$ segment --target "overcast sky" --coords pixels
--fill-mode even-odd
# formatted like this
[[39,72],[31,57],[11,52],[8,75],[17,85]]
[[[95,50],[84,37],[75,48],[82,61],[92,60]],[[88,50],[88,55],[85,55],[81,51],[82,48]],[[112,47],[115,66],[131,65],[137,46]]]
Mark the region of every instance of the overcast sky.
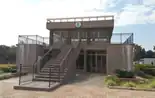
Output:
[[19,35],[38,35],[45,36],[45,37],[49,36],[49,32],[46,28],[46,19],[49,18],[57,17],[88,16],[109,15],[115,15],[116,20],[115,21],[115,25],[114,32],[120,33],[118,32],[123,33],[123,32],[128,33],[133,32],[135,36],[134,37],[134,41],[139,44],[143,46],[147,49],[152,49],[152,46],[155,45],[155,34],[154,30],[155,26],[155,0],[0,0],[0,34],[1,32],[0,39],[0,44],[11,45],[17,44],[18,36]]

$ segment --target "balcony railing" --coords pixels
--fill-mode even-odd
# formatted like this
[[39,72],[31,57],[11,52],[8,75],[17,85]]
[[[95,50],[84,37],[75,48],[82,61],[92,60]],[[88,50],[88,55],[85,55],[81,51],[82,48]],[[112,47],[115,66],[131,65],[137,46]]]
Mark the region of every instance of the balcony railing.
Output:
[[47,23],[54,22],[70,22],[83,21],[95,21],[108,20],[114,20],[114,16],[110,15],[111,16],[99,16],[85,17],[75,17],[61,18],[49,18],[47,19]]
[[[49,43],[49,38],[47,37],[43,37],[36,35],[20,35],[18,39],[18,44],[34,44],[47,45],[48,47]],[[135,43],[133,41],[133,33],[114,33],[112,34],[111,43],[127,44],[131,44]],[[101,40],[102,41],[107,41],[108,37],[104,36],[96,36],[95,39],[95,41]],[[55,34],[54,43],[58,41],[56,40],[62,40],[60,36],[56,35]],[[86,41],[87,36],[86,34],[85,38],[81,38],[81,41]],[[71,37],[73,41],[74,40],[79,40],[77,36],[77,38],[73,37]]]

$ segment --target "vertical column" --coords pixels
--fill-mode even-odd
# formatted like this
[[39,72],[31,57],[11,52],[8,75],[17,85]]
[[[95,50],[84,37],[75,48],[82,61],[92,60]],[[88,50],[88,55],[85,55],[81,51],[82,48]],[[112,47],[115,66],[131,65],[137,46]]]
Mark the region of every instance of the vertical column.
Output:
[[71,32],[68,31],[67,34],[67,44],[71,44]]
[[53,37],[54,33],[51,29],[50,32],[49,43],[51,47],[53,44]]
[[82,32],[78,32],[78,39],[80,43],[81,41],[81,37],[80,33]]
[[90,42],[90,33],[88,32],[86,32],[87,36],[86,34],[87,38],[87,44],[91,43]]
[[84,51],[84,72],[88,71],[87,70],[87,53],[85,49]]
[[91,32],[92,34],[92,41],[95,41],[95,32]]
[[132,64],[133,66],[132,61],[133,63],[132,58],[132,53],[133,55],[132,51],[133,53],[133,49],[132,45],[126,45],[126,50],[127,54],[126,58],[127,60],[126,64],[127,62],[127,70],[130,71],[132,70]]
[[98,67],[97,56],[98,56],[96,51],[94,55],[95,55],[95,71],[97,72],[98,71]]

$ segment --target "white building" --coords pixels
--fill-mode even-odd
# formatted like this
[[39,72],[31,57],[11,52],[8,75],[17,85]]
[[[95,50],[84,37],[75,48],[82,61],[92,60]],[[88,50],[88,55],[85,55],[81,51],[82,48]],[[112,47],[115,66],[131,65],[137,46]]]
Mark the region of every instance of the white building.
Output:
[[155,58],[144,58],[139,60],[139,64],[152,64],[152,62],[154,66],[155,64]]

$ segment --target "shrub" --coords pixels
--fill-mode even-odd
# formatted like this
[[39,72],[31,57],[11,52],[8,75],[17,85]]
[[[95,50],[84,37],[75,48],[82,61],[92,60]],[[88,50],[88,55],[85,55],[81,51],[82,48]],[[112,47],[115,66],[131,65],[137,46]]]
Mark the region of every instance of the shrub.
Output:
[[11,69],[11,73],[16,73],[18,71],[15,69]]
[[108,75],[110,76],[105,77],[104,81],[106,85],[111,86],[115,86],[119,84],[120,83],[120,79],[116,76]]
[[108,75],[110,76],[105,77],[104,82],[108,82],[106,81],[110,80],[118,82],[120,81],[118,77],[116,76]]
[[11,70],[12,69],[8,67],[6,68],[0,68],[0,70],[2,70],[4,72],[10,72]]
[[150,79],[154,77],[153,76],[145,73],[142,71],[138,71],[137,70],[136,75],[141,77],[144,78]]
[[115,72],[118,77],[121,78],[133,78],[135,76],[134,72],[130,71],[122,70],[117,69]]
[[136,87],[136,84],[133,82],[125,82],[123,85],[123,86],[128,87]]
[[0,70],[1,70],[6,73],[10,72],[15,73],[17,72],[16,66],[11,66],[9,67],[1,67]]
[[117,82],[112,80],[107,80],[106,83],[106,85],[111,86],[116,86],[117,84]]
[[135,71],[137,71],[149,68],[155,68],[155,66],[154,66],[150,64],[137,64],[133,67],[135,67]]
[[149,85],[149,87],[154,88],[155,88],[155,81],[152,81]]
[[1,70],[0,70],[0,74],[5,73]]
[[145,68],[147,69],[143,69],[142,71],[147,74],[154,76],[155,76],[155,68]]
[[8,66],[12,69],[17,69],[17,67],[15,66]]

